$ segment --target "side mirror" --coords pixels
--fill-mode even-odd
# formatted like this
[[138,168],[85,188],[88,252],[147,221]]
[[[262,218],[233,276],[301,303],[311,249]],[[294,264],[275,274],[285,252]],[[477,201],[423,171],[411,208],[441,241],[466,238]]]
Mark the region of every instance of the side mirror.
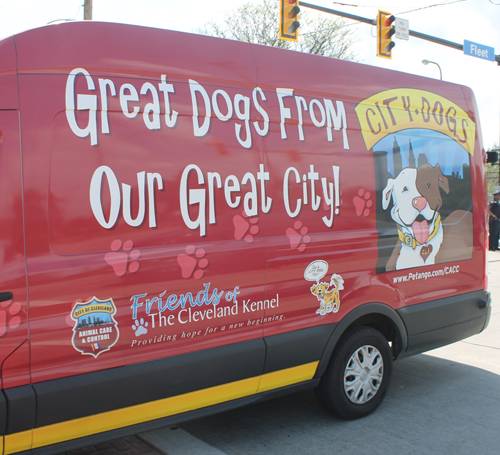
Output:
[[499,153],[496,151],[487,151],[487,161],[485,162],[493,164],[498,162],[499,158]]

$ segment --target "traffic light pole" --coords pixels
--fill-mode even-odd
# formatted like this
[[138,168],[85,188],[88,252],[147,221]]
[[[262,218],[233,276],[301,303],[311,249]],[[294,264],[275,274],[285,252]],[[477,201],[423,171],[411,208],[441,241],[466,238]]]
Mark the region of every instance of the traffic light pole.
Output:
[[[335,15],[361,22],[373,25],[378,25],[376,19],[371,19],[343,12],[320,6],[311,4],[306,2],[300,1],[300,6],[313,9]],[[409,30],[409,35],[421,39],[462,51],[463,51],[463,45],[433,36],[418,32]],[[500,64],[500,55],[495,55],[495,60],[499,66]]]
[[372,25],[376,25],[376,19],[370,19],[355,15],[320,6],[311,4],[306,2],[300,1],[300,6],[302,6],[324,12],[336,15],[343,17],[361,22],[367,23]]

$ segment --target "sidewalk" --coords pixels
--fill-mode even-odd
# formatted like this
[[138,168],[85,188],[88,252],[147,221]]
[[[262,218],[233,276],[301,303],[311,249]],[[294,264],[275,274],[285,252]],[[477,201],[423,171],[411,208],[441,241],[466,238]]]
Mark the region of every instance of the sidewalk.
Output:
[[[496,272],[500,272],[500,251],[488,251],[487,254],[488,272],[489,274],[493,274]],[[500,274],[499,277],[500,279]]]

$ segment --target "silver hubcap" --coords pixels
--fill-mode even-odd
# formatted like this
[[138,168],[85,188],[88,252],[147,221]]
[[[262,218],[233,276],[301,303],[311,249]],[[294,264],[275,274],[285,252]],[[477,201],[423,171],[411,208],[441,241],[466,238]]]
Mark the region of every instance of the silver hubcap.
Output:
[[356,350],[350,358],[347,364],[344,374],[344,390],[348,398],[355,404],[364,404],[373,398],[376,394],[381,384],[383,377],[383,358],[379,351],[373,346],[365,345]]

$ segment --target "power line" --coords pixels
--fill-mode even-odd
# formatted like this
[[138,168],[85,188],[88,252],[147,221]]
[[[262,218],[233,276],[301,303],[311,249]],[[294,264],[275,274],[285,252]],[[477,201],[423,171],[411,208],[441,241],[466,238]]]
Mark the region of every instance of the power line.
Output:
[[[433,4],[425,6],[397,14],[405,14],[416,11],[440,6],[445,6],[460,2],[466,1],[468,0],[450,0],[452,1],[448,1],[440,3]],[[333,4],[350,7],[374,8],[376,8],[372,5],[367,5],[353,4],[338,2],[333,2]],[[489,0],[489,1],[494,4],[491,0]]]
[[445,3],[436,4],[422,7],[411,10],[405,12],[397,13],[400,14],[405,14],[421,10],[439,6],[445,6],[450,5],[454,3],[460,3],[458,2],[468,1],[466,0],[453,0],[453,1]]

